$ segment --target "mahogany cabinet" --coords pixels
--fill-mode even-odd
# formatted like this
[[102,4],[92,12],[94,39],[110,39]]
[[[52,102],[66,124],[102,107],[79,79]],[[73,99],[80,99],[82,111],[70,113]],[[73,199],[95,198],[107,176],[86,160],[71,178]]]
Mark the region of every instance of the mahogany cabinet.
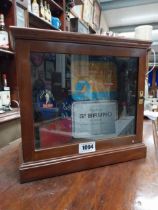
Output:
[[132,40],[112,37],[46,30],[19,28],[11,27],[12,43],[15,48],[20,102],[22,135],[21,160],[19,169],[21,182],[25,182],[48,177],[60,175],[101,166],[142,158],[146,157],[146,148],[143,142],[142,136],[143,122],[143,106],[144,86],[147,52],[151,43],[146,41]]

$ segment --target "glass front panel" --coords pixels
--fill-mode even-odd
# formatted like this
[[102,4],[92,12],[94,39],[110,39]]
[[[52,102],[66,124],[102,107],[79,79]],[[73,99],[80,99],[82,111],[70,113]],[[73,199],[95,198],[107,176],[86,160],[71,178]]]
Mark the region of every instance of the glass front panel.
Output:
[[60,54],[31,52],[30,59],[32,78],[33,106],[34,114],[35,144],[36,149],[62,146],[68,144],[72,144],[81,142],[105,140],[119,136],[126,136],[135,134],[136,130],[136,108],[138,65],[138,58],[132,57],[97,56],[85,55]]

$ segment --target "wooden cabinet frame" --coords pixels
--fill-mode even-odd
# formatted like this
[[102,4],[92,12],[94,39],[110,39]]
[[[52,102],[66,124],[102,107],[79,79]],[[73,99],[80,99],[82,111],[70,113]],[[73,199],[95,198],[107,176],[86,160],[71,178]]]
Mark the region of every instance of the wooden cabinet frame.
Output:
[[[21,159],[20,168],[20,176],[21,182],[24,182],[49,177],[102,166],[146,157],[146,147],[142,142],[143,120],[143,104],[138,101],[142,96],[139,95],[140,91],[144,91],[144,83],[146,63],[147,51],[150,46],[150,42],[102,36],[59,32],[55,31],[49,31],[29,29],[20,29],[13,27],[11,29],[13,39],[15,43],[17,72],[18,76],[18,81],[20,100],[21,115],[22,137]],[[139,63],[137,95],[137,108],[136,131],[136,135],[126,136],[96,141],[96,152],[85,154],[78,154],[78,143],[53,148],[36,150],[34,144],[34,135],[32,101],[31,76],[30,65],[29,61],[30,51],[37,52],[71,53],[98,55],[139,57]]]

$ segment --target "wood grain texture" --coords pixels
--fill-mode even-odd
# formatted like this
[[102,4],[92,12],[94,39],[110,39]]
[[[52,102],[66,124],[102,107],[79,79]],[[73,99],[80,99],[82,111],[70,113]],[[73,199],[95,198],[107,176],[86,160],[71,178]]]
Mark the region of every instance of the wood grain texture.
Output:
[[79,43],[87,43],[91,44],[93,43],[94,45],[98,44],[106,46],[129,47],[139,49],[143,49],[150,48],[151,42],[149,41],[144,41],[135,39],[131,39],[116,37],[106,37],[101,35],[87,34],[78,33],[70,32],[64,32],[58,31],[46,30],[30,28],[20,28],[20,29],[14,26],[10,26],[11,34],[11,39],[13,39],[13,35],[15,39],[19,39],[28,40],[28,39],[38,41],[51,41],[60,42]]
[[158,161],[154,144],[152,129],[152,122],[148,120],[144,122],[144,142],[147,146],[147,155],[146,159],[136,160],[119,164],[93,169],[75,173],[42,180],[25,184],[19,184],[18,167],[18,152],[19,142],[16,142],[0,150],[0,208],[2,210],[42,210],[40,209],[49,210],[155,210],[158,203],[157,194],[158,196]]
[[139,143],[132,145],[124,146],[108,149],[104,151],[104,150],[99,151],[94,154],[79,155],[74,155],[69,157],[65,157],[50,159],[43,160],[31,162],[23,163],[20,166],[20,176],[21,182],[25,182],[54,176],[65,174],[78,171],[84,170],[116,163],[123,162],[136,159],[145,158],[146,154],[146,149],[145,145],[141,143]]

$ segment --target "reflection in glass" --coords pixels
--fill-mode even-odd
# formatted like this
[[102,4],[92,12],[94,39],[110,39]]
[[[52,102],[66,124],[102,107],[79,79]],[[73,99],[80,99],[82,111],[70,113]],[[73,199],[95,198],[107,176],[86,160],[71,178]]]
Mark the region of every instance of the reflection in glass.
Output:
[[32,76],[33,105],[34,111],[35,145],[36,148],[45,148],[86,141],[93,140],[107,139],[118,136],[125,136],[135,134],[136,114],[136,101],[138,66],[138,58],[126,57],[100,56],[63,54],[43,53],[31,52],[30,61]]

